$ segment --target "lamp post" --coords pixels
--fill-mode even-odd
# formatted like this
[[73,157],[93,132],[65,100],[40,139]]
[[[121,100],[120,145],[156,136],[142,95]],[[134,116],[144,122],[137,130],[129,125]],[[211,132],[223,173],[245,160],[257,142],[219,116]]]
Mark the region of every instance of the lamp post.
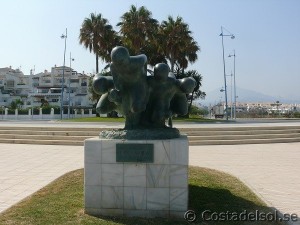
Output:
[[34,100],[33,102],[33,97],[31,95],[31,118],[33,121],[33,106]]
[[234,57],[234,71],[233,75],[234,81],[234,118],[236,121],[236,97],[237,99],[236,90],[236,82],[235,75],[236,75],[235,68],[235,56],[236,58],[235,50],[232,51],[234,52],[232,56],[230,53],[228,57]]
[[230,92],[230,115],[232,121],[233,118],[233,106],[232,91],[232,78],[233,76],[232,71],[230,75],[226,75],[231,77]]
[[66,48],[67,32],[67,27],[66,30],[65,34],[62,34],[61,37],[63,39],[65,39],[64,52],[63,70],[62,77],[61,93],[61,104],[60,115],[62,121],[63,115],[63,101],[64,85],[64,80],[65,64],[65,60]]
[[68,86],[68,119],[70,119],[70,82],[72,75],[72,71],[71,62],[75,60],[76,59],[72,58],[71,53],[70,51],[70,74]]
[[225,90],[225,104],[226,120],[228,120],[228,115],[227,110],[228,108],[227,93],[226,76],[225,60],[224,51],[224,42],[223,38],[224,36],[228,36],[232,38],[230,39],[234,39],[236,37],[228,31],[226,30],[229,34],[223,34],[223,28],[221,25],[221,33],[222,34],[218,35],[222,37],[222,42],[223,62],[224,82]]

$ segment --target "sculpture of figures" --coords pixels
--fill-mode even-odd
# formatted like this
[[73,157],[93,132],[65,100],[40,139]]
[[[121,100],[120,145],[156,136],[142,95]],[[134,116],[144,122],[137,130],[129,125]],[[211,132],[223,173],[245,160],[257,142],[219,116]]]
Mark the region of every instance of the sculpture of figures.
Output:
[[176,79],[170,72],[169,66],[163,63],[155,64],[154,71],[154,76],[149,76],[147,81],[149,86],[150,96],[146,111],[145,110],[144,122],[148,123],[149,126],[160,127],[160,128],[165,127],[165,119],[172,117],[173,114],[185,115],[188,111],[188,106],[186,96],[186,94],[192,92],[196,84],[193,78]]
[[111,58],[112,62],[110,67],[113,78],[115,89],[111,91],[110,95],[115,97],[111,97],[111,100],[117,104],[121,104],[122,113],[126,118],[125,128],[129,129],[138,127],[141,114],[141,112],[145,110],[148,99],[147,76],[145,69],[147,59],[146,55],[130,56],[128,51],[125,47],[118,46],[113,49],[111,53]]
[[99,74],[94,77],[93,86],[95,92],[102,95],[96,107],[97,112],[102,113],[106,113],[115,110],[123,114],[126,118],[125,129],[148,128],[165,128],[165,120],[171,117],[175,114],[186,115],[188,108],[186,94],[191,93],[197,84],[194,79],[189,77],[181,79],[177,79],[170,74],[170,70],[167,64],[161,63],[157,64],[154,68],[154,76],[146,76],[146,67],[147,57],[144,55],[130,56],[126,48],[119,46],[113,49],[111,53],[111,63],[110,67],[112,76],[103,76]]

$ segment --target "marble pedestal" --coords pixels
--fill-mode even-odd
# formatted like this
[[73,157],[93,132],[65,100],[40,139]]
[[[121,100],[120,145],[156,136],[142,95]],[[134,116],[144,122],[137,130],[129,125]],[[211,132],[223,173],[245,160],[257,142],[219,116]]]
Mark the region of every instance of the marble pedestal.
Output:
[[[183,218],[188,206],[188,140],[186,135],[182,135],[181,138],[165,140],[127,140],[105,139],[93,138],[85,140],[84,163],[84,190],[85,212],[92,215],[123,216],[152,217],[172,217]],[[154,163],[116,162],[116,143],[153,143],[154,149]]]

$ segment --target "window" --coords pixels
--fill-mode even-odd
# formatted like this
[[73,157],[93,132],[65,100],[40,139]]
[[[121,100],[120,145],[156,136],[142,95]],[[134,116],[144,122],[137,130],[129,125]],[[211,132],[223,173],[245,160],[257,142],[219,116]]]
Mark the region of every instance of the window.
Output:
[[7,87],[14,87],[14,80],[8,80],[7,83]]

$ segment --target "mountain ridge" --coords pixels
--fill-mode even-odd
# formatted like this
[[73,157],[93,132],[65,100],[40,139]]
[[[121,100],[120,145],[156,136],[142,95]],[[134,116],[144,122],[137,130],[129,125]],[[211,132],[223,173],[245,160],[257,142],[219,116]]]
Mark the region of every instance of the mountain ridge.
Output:
[[[277,97],[269,95],[256,91],[250,90],[251,89],[239,88],[238,86],[236,90],[237,96],[236,102],[247,102],[251,103],[258,102],[274,102],[278,101],[282,103],[291,104],[299,104],[300,102],[300,98],[297,98],[297,96],[281,97]],[[220,92],[220,89],[215,89],[215,90],[207,92],[206,93],[206,98],[204,99],[197,99],[196,102],[198,102],[202,104],[203,105],[207,105],[212,104],[212,105],[225,101],[225,96],[224,92]],[[231,95],[230,86],[227,90],[227,96],[228,104],[230,104],[231,100]],[[234,94],[232,91],[232,97],[234,102]]]

